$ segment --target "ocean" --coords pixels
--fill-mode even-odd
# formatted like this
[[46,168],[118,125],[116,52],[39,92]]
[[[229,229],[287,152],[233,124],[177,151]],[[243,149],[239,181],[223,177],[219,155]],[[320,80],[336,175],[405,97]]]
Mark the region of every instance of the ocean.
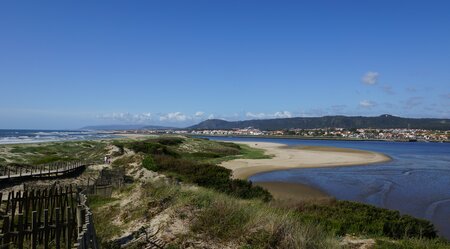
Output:
[[338,199],[356,201],[399,211],[403,214],[407,214],[431,221],[442,236],[450,240],[450,143],[401,142],[367,141],[304,140],[298,139],[246,138],[215,137],[207,137],[214,140],[272,142],[286,144],[290,146],[307,145],[341,147],[381,152],[393,158],[391,162],[369,165],[324,168],[283,170],[258,174],[250,177],[250,181],[277,181],[307,184],[322,190]]
[[109,134],[103,134],[98,132],[92,131],[63,130],[22,130],[4,129],[0,129],[0,144],[11,144],[28,143],[45,142],[66,141],[89,140],[103,139],[116,137],[115,135]]

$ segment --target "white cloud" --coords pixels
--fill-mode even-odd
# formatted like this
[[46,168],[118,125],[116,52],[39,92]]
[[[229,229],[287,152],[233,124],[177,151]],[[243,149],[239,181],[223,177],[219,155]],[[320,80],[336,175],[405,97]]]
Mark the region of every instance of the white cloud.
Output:
[[281,112],[277,112],[273,115],[277,118],[291,118],[292,116],[292,114],[288,111],[283,111]]
[[192,118],[180,112],[171,112],[173,113],[168,113],[164,115],[161,115],[159,118],[160,121],[175,121],[180,122],[185,121],[189,119],[191,119]]
[[291,112],[287,111],[278,111],[280,112],[270,113],[256,113],[248,112],[244,115],[248,118],[258,119],[273,118],[290,118],[293,116]]
[[372,85],[376,84],[378,80],[379,74],[378,72],[373,72],[369,71],[361,79],[363,83],[368,85]]
[[199,111],[195,113],[195,117],[202,117],[205,113],[201,111]]
[[127,122],[144,123],[144,122],[152,120],[153,117],[151,113],[143,113],[133,114],[126,112],[120,112],[118,113],[100,114],[96,116],[97,118],[101,119],[118,121]]
[[266,114],[264,113],[257,113],[247,112],[246,115],[246,117],[251,118],[261,119],[266,117]]
[[375,106],[376,104],[375,102],[368,100],[362,100],[361,102],[360,100],[359,106],[365,108],[371,108]]
[[208,119],[214,119],[215,117],[215,115],[214,114],[210,114],[208,117]]

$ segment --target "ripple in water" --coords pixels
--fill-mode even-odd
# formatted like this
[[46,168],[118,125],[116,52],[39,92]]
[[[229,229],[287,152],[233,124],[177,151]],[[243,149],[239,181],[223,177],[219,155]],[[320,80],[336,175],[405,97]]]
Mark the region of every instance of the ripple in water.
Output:
[[[398,210],[402,213],[430,220],[435,226],[441,235],[450,240],[450,143],[407,143],[370,141],[340,141],[284,139],[227,138],[225,140],[238,141],[272,142],[283,143],[289,145],[304,145],[331,146],[376,151],[389,155],[394,159],[390,162],[373,165],[344,167],[284,170],[259,174],[251,177],[251,181],[271,181],[296,182],[306,184],[317,187],[339,199],[357,201],[381,207]],[[220,141],[226,138],[219,138]]]

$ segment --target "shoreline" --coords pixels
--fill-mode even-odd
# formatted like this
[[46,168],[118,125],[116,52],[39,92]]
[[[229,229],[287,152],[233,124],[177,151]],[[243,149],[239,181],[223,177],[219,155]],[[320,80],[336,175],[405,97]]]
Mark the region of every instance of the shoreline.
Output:
[[335,198],[319,188],[310,185],[299,183],[284,182],[268,181],[263,182],[253,182],[253,185],[262,187],[270,192],[274,199],[283,201],[289,204],[295,204],[299,202],[316,201],[329,201]]
[[[220,165],[233,171],[233,177],[239,179],[247,179],[252,176],[260,173],[264,173],[281,170],[308,168],[339,167],[365,165],[387,162],[393,160],[389,156],[376,152],[352,149],[333,147],[311,146],[302,146],[290,147],[284,144],[268,142],[240,142],[232,141],[238,144],[245,144],[254,148],[263,149],[267,155],[272,155],[271,159],[239,159],[223,162]],[[265,188],[277,198],[285,200],[289,199],[298,201],[302,201],[306,199],[330,198],[332,197],[316,187],[298,183],[274,182],[255,182],[254,185],[260,185]]]
[[187,136],[198,137],[212,137],[235,138],[253,138],[276,139],[288,139],[311,140],[318,140],[341,141],[364,142],[390,142],[407,143],[411,142],[416,143],[450,143],[450,141],[427,140],[423,140],[411,141],[404,139],[405,140],[397,139],[385,139],[353,138],[328,137],[315,137],[307,136],[285,135],[228,135],[230,136],[224,135],[208,135],[190,134],[186,134]]

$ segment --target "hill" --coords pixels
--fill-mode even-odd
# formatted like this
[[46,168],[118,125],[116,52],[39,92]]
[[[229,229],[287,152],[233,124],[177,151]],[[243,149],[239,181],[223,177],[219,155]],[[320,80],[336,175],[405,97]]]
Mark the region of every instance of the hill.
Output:
[[381,129],[396,128],[426,129],[433,130],[450,130],[450,119],[422,118],[404,118],[385,114],[373,117],[355,116],[335,116],[313,117],[302,117],[288,118],[257,120],[235,121],[228,121],[216,119],[207,120],[187,128],[192,130],[209,129],[227,129],[253,127],[258,129],[265,130],[294,129],[295,128],[308,129],[334,127],[345,128],[377,128]]

